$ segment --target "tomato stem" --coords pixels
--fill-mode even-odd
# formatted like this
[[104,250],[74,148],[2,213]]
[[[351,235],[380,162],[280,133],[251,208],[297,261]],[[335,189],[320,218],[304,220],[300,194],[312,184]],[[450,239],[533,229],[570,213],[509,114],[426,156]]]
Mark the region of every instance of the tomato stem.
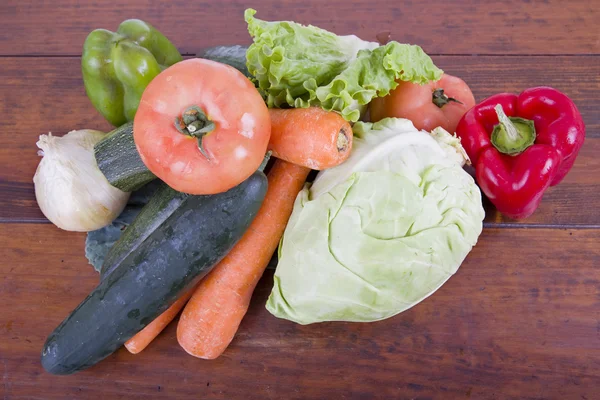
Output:
[[460,104],[464,104],[463,103],[456,99],[451,97],[449,97],[445,94],[444,93],[444,89],[441,88],[437,88],[433,90],[432,95],[432,101],[437,107],[442,108],[442,107],[450,102],[455,102]]
[[200,107],[194,105],[185,109],[180,117],[175,117],[175,128],[182,134],[192,137],[197,138],[198,142],[198,147],[201,153],[209,160],[211,160],[203,145],[203,138],[215,129],[215,125],[213,121],[210,120],[206,114]]

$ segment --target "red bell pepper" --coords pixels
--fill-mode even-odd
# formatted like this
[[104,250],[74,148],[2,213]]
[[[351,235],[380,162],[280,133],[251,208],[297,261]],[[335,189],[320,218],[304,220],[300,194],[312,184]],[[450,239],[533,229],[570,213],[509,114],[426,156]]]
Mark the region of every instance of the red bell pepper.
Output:
[[536,87],[524,91],[520,94],[501,93],[488,98],[468,111],[459,122],[456,131],[476,170],[476,180],[484,193],[502,214],[515,219],[525,218],[531,215],[538,206],[546,189],[559,183],[571,168],[584,141],[585,127],[581,116],[574,103],[564,94],[550,87]]

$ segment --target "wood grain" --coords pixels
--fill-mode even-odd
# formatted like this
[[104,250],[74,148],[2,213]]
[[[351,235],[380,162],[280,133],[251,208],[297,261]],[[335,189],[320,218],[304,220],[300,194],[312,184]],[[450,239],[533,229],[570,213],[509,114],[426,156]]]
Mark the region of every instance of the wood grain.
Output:
[[111,7],[105,2],[83,2],[72,0],[48,2],[13,0],[4,0],[0,6],[0,24],[3,28],[0,43],[0,55],[79,55],[87,33],[96,28],[115,30],[120,22],[128,18],[140,18],[153,24],[175,43],[183,53],[196,53],[200,47],[227,44],[243,44],[251,42],[242,14],[245,8],[254,7],[259,11],[257,17],[268,20],[294,20],[301,23],[314,25],[341,34],[354,34],[366,40],[374,41],[377,34],[383,31],[390,31],[394,40],[421,45],[428,52],[438,54],[600,54],[600,42],[596,26],[600,13],[596,0],[583,0],[567,3],[557,0],[520,0],[490,1],[471,0],[455,1],[433,0],[426,3],[415,1],[391,2],[387,0],[374,0],[367,2],[340,0],[309,0],[300,2],[289,0],[235,1],[222,2],[206,1],[184,2],[179,0],[168,2],[145,0],[133,0]]
[[[35,201],[32,178],[39,161],[35,145],[38,135],[51,131],[61,135],[72,129],[90,128],[107,131],[112,128],[95,110],[87,98],[80,75],[80,58],[16,58],[0,58],[0,111],[4,117],[0,119],[0,130],[6,134],[0,135],[0,221],[20,221],[41,222],[45,221]],[[478,100],[502,91],[517,92],[526,87],[544,84],[554,86],[571,96],[577,104],[586,123],[588,139],[574,168],[562,184],[548,192],[538,212],[524,222],[535,224],[600,224],[600,215],[594,206],[600,202],[600,182],[597,178],[600,174],[600,116],[593,102],[589,101],[600,89],[600,64],[597,57],[494,57],[436,56],[435,62],[450,73],[459,75],[470,83]],[[487,222],[494,223],[506,221],[488,204]]]
[[[503,0],[418,1],[272,0],[209,2],[134,0],[122,2],[59,0],[51,2],[0,0],[0,257],[0,373],[0,397],[4,399],[133,399],[137,398],[286,399],[595,399],[600,385],[600,190],[600,114],[597,107],[600,88],[600,8],[597,0]],[[517,92],[530,86],[549,85],[566,92],[577,103],[587,127],[587,139],[575,166],[561,185],[548,191],[538,211],[523,223],[504,219],[486,203],[486,230],[458,273],[430,298],[394,318],[371,324],[330,323],[302,326],[274,318],[263,308],[273,283],[269,270],[258,286],[250,309],[229,349],[218,360],[206,361],[188,356],[176,343],[174,323],[142,354],[135,356],[122,349],[97,366],[73,376],[55,377],[42,371],[39,353],[47,335],[97,285],[98,277],[83,256],[84,234],[64,232],[46,222],[36,204],[31,180],[39,159],[34,145],[38,135],[50,131],[59,134],[79,128],[110,129],[85,97],[78,59],[86,36],[94,28],[114,29],[126,18],[144,18],[168,36],[184,54],[192,55],[207,46],[251,43],[242,15],[246,7],[256,7],[259,19],[291,19],[372,41],[381,31],[390,31],[392,39],[421,45],[446,72],[463,77],[471,86],[478,101],[500,91]]]
[[170,396],[181,398],[281,398],[292,399],[329,398],[365,399],[379,398],[568,399],[593,398],[600,383],[600,247],[600,230],[486,229],[479,242],[455,276],[430,298],[394,318],[371,324],[330,323],[302,326],[272,317],[263,307],[272,286],[271,276],[264,276],[238,334],[224,356],[214,361],[199,360],[185,354],[176,344],[175,325],[170,326],[146,351],[135,357],[122,349],[97,366],[75,375],[60,378],[43,372],[38,356],[46,336],[95,286],[99,278],[83,257],[83,235],[63,232],[50,225],[0,224],[1,263],[0,302],[4,306],[0,319],[0,358],[3,364],[4,398],[39,397],[42,389],[44,398],[126,398]]

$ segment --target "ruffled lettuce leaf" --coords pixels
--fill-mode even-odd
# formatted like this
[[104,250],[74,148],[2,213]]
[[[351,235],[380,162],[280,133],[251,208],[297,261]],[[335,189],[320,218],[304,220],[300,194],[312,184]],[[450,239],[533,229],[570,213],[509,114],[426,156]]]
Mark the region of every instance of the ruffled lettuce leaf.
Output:
[[355,36],[339,36],[319,28],[286,21],[268,22],[254,18],[255,10],[247,9],[245,15],[249,32],[254,41],[247,51],[247,68],[255,78],[259,90],[266,100],[269,107],[299,107],[319,106],[326,110],[339,112],[348,121],[355,122],[360,118],[360,110],[375,97],[385,96],[397,86],[396,79],[421,84],[440,79],[442,72],[419,46],[391,42],[383,46],[362,40]]

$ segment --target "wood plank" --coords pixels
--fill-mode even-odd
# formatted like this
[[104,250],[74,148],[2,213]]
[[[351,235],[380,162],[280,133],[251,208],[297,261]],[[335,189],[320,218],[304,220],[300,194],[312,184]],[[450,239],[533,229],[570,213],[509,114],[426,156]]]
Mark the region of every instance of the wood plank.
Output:
[[375,0],[367,2],[338,0],[322,1],[263,0],[252,2],[221,2],[197,1],[192,3],[180,1],[162,2],[134,0],[111,7],[104,2],[80,2],[75,0],[55,2],[27,2],[16,0],[4,0],[0,6],[0,25],[4,28],[0,39],[0,55],[79,55],[87,33],[96,28],[115,30],[120,22],[127,18],[139,18],[152,23],[176,44],[183,53],[196,53],[200,46],[249,43],[250,39],[243,18],[243,10],[249,6],[256,7],[260,18],[271,20],[292,20],[321,27],[340,34],[355,34],[366,40],[375,40],[376,35],[383,31],[390,31],[394,40],[422,45],[426,51],[437,54],[597,54],[600,50],[597,30],[593,29],[600,18],[600,11],[595,0],[570,1],[566,8],[564,2],[551,0],[507,0],[503,2],[468,0],[458,2],[438,0],[429,1],[426,5],[416,1],[392,2],[385,0]]
[[455,276],[430,298],[394,318],[372,324],[331,323],[302,326],[272,317],[263,307],[272,286],[271,276],[265,276],[259,284],[250,309],[234,341],[223,357],[213,361],[198,360],[185,354],[176,343],[174,323],[146,351],[135,357],[122,349],[90,370],[60,378],[43,372],[38,356],[46,336],[96,285],[98,278],[83,257],[83,234],[65,233],[49,225],[23,224],[1,224],[0,303],[4,305],[0,320],[0,360],[3,370],[4,399],[39,397],[42,392],[44,398],[129,398],[137,396],[191,398],[202,396],[218,399],[247,398],[315,398],[451,398],[468,397],[480,399],[516,398],[535,399],[594,398],[600,383],[600,229],[559,230],[551,229],[485,229],[480,241]]
[[[60,135],[72,129],[90,128],[108,131],[111,127],[94,109],[86,97],[80,74],[79,57],[67,58],[0,58],[0,110],[3,116],[0,120],[0,130],[6,133],[0,136],[0,221],[45,221],[35,202],[32,179],[39,160],[35,145],[38,135],[50,131]],[[545,84],[553,86],[570,95],[578,105],[586,123],[588,139],[574,168],[562,184],[548,192],[539,211],[525,223],[544,224],[600,224],[600,216],[593,205],[599,202],[600,184],[597,178],[600,173],[600,116],[592,99],[600,88],[600,65],[598,57],[502,57],[437,56],[434,61],[449,73],[459,75],[470,83],[478,100],[501,91],[518,91],[526,87]],[[486,221],[493,223],[505,221],[489,206]],[[33,114],[26,110],[37,110]]]

